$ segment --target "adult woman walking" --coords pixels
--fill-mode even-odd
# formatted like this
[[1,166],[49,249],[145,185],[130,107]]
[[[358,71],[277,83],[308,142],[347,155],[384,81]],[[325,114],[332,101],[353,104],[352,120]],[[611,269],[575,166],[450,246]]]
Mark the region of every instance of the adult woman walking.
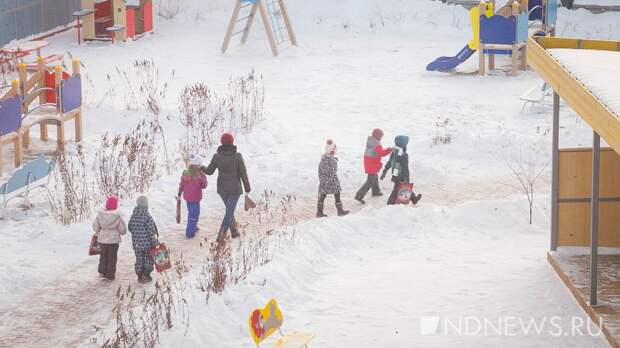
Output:
[[232,134],[228,133],[224,133],[221,138],[221,143],[208,166],[201,168],[204,173],[208,175],[214,174],[215,170],[218,169],[217,192],[223,200],[226,210],[217,238],[217,242],[222,242],[225,238],[230,228],[232,238],[237,238],[239,234],[234,216],[235,210],[240,197],[245,190],[246,196],[251,190],[244,161],[242,155],[237,152],[237,148],[234,144],[234,138]]

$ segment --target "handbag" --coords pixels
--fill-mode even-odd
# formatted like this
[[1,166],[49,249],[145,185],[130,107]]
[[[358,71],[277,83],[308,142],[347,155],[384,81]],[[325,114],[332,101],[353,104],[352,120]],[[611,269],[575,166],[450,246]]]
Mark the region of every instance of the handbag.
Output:
[[92,237],[90,242],[88,255],[90,256],[99,255],[101,252],[101,245],[98,243],[96,234],[95,233]]
[[412,183],[400,183],[397,196],[396,203],[399,204],[409,204],[411,201],[413,190],[414,184]]
[[169,250],[163,242],[159,244],[154,246],[150,248],[148,252],[152,259],[157,272],[160,273],[171,268],[170,255]]
[[248,196],[250,195],[246,195],[245,198],[244,207],[245,211],[256,208],[256,203]]

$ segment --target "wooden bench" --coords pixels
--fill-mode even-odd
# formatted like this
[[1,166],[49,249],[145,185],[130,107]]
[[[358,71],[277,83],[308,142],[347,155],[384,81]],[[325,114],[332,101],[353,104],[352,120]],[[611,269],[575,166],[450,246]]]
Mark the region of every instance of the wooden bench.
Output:
[[111,26],[104,29],[109,32],[111,36],[111,39],[113,45],[115,41],[115,37],[116,33],[126,29],[127,28],[123,25],[115,25]]
[[283,315],[274,298],[267,303],[266,308],[260,309],[256,309],[250,314],[249,321],[250,332],[255,344],[259,347],[261,343],[277,331],[281,336],[270,348],[307,348],[309,343],[315,335],[311,333],[293,331],[286,334],[282,334],[281,328],[283,321]]
[[38,158],[25,164],[22,168],[17,169],[10,177],[7,182],[0,186],[0,193],[3,197],[2,207],[5,208],[10,200],[14,198],[22,197],[28,202],[28,196],[31,190],[35,188],[43,187],[47,188],[48,181],[43,179],[48,178],[53,168],[53,161],[48,161],[40,154]]

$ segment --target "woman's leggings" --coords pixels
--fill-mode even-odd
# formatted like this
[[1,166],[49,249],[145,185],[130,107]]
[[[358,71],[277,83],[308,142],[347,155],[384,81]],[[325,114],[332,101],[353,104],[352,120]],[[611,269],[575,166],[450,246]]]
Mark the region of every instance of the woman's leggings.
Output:
[[[320,193],[318,202],[322,204],[324,204],[324,202],[327,196],[327,194],[321,194]],[[336,204],[341,203],[340,192],[338,192],[334,194]]]

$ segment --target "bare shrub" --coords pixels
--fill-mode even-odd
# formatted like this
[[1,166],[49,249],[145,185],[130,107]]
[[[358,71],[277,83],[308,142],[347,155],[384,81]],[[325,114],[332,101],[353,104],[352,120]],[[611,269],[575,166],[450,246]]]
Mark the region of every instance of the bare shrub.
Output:
[[136,60],[128,70],[122,70],[117,67],[116,70],[118,75],[124,83],[126,91],[126,107],[131,110],[142,109],[146,110],[155,115],[159,115],[165,103],[168,89],[168,81],[174,79],[174,69],[167,81],[160,81],[160,72],[153,59],[145,59],[143,60]]
[[256,124],[264,119],[264,102],[265,98],[264,83],[262,75],[257,76],[253,69],[248,75],[230,79],[228,87],[230,95],[228,100],[230,109],[229,130],[240,130],[246,133],[250,132]]
[[[185,326],[186,331],[189,325],[189,313],[186,306],[185,290],[187,281],[183,278],[189,269],[185,264],[181,255],[179,260],[175,264],[172,272],[166,272],[154,285],[151,292],[147,293],[146,289],[138,292],[130,286],[125,287],[119,286],[115,292],[115,305],[113,309],[113,313],[116,319],[116,327],[113,334],[109,337],[102,336],[102,347],[106,348],[129,347],[138,347],[151,348],[158,345],[161,331],[165,329],[171,329],[174,325],[175,319],[179,319]],[[91,337],[90,341],[97,344],[97,337]]]
[[248,133],[265,117],[264,106],[265,95],[263,78],[251,71],[248,75],[230,79],[228,85],[229,95],[222,98],[204,83],[196,83],[188,85],[183,89],[180,98],[180,122],[186,129],[186,133],[180,144],[180,150],[185,158],[190,153],[196,153],[208,148],[217,143],[217,134],[224,132],[241,132]]
[[48,191],[48,200],[52,214],[57,222],[66,225],[77,222],[83,221],[91,216],[92,211],[91,202],[91,184],[88,179],[89,177],[85,160],[85,155],[82,146],[77,144],[74,154],[68,150],[63,152],[59,151],[55,152],[53,157],[55,165],[51,175],[52,185],[50,191]]
[[14,60],[12,56],[7,54],[0,54],[0,94],[3,90],[5,88],[11,87],[11,81],[17,78],[17,68],[14,63]]
[[156,176],[157,160],[157,155],[155,138],[159,130],[158,125],[153,122],[142,121],[135,129],[124,135],[111,136],[107,133],[102,137],[101,148],[96,152],[95,164],[96,178],[99,188],[100,199],[113,195],[122,198],[130,197],[135,193],[147,191]]
[[157,15],[161,18],[167,20],[171,20],[175,18],[180,12],[183,7],[184,1],[182,0],[159,0],[157,8]]
[[451,130],[451,122],[449,118],[444,119],[438,118],[436,122],[435,121],[436,133],[434,137],[433,137],[431,146],[434,146],[442,144],[448,144],[452,142],[453,136]]
[[544,162],[537,157],[536,154],[530,154],[527,156],[521,154],[513,157],[512,162],[508,162],[507,165],[516,181],[517,182],[513,185],[524,194],[528,200],[529,216],[529,224],[532,224],[533,220],[533,208],[535,191],[538,184],[542,179],[548,166],[548,162]]
[[197,153],[202,149],[211,147],[216,143],[217,135],[223,128],[224,114],[227,107],[225,101],[219,97],[203,83],[196,83],[187,86],[183,89],[180,99],[180,122],[186,129],[185,137],[181,141],[181,151],[186,158],[189,153]]
[[297,220],[292,209],[296,200],[294,196],[290,195],[285,196],[278,201],[272,202],[276,199],[273,192],[265,191],[257,203],[257,207],[253,209],[248,222],[241,226],[242,234],[238,244],[230,242],[218,243],[211,243],[208,249],[207,257],[198,276],[197,288],[205,293],[205,298],[207,302],[212,294],[218,294],[225,290],[228,286],[235,285],[240,281],[246,278],[249,273],[258,267],[267,264],[272,258],[273,253],[277,248],[293,245],[295,241],[295,224]]

